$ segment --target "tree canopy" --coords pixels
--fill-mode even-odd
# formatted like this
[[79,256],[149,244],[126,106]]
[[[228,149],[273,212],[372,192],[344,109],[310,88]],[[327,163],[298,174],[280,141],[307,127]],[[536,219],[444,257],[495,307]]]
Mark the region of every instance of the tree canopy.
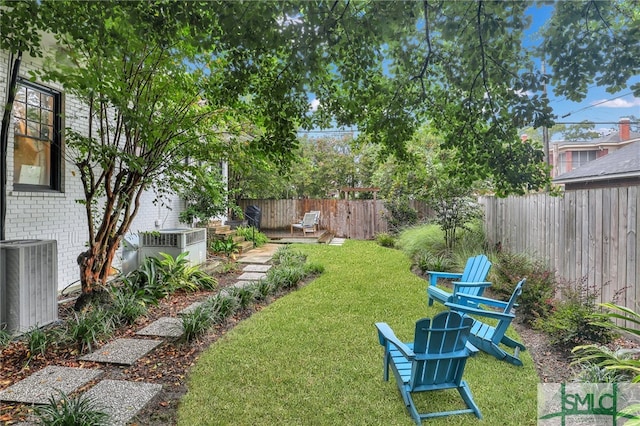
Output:
[[[50,0],[16,2],[1,0],[3,33],[1,48],[39,55],[38,37],[43,32],[55,34],[60,47],[50,60],[39,78],[55,80],[88,105],[90,134],[69,133],[67,156],[78,168],[84,187],[91,239],[81,262],[83,289],[104,280],[120,240],[136,211],[140,192],[151,187],[166,191],[172,180],[198,176],[184,159],[207,163],[240,155],[285,168],[298,146],[296,130],[355,124],[365,141],[379,145],[379,154],[408,158],[407,142],[421,125],[427,122],[451,156],[447,170],[461,186],[491,179],[499,196],[542,188],[550,181],[540,145],[520,141],[518,128],[552,126],[553,118],[543,86],[552,81],[557,92],[573,100],[583,99],[591,82],[615,91],[627,86],[640,67],[640,14],[635,0],[557,2],[497,1],[304,1],[117,1],[83,2]],[[553,18],[542,32],[543,45],[527,47],[526,38],[532,20],[526,9],[537,4],[554,4]],[[539,72],[534,55],[544,58],[551,67],[549,75]],[[317,112],[309,109],[310,98],[320,100]],[[640,96],[640,84],[631,88]],[[96,209],[104,196],[107,203]]]

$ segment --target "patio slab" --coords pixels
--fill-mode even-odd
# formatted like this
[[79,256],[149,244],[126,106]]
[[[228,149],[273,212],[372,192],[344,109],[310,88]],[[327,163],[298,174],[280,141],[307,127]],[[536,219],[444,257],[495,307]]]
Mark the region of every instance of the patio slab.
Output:
[[183,335],[184,331],[181,318],[169,317],[162,317],[135,333],[138,335],[166,337],[179,337]]
[[25,403],[42,405],[49,403],[49,398],[53,396],[56,400],[60,399],[60,391],[69,394],[102,374],[102,370],[98,369],[91,369],[53,366],[49,366],[34,373],[4,390],[0,392],[0,401]]
[[196,302],[195,302],[178,312],[178,315],[183,315],[191,313],[205,302],[201,301],[198,301]]
[[266,264],[270,263],[272,259],[272,255],[254,255],[256,256],[247,255],[246,257],[242,257],[237,260],[238,263],[247,264]]
[[161,343],[161,340],[139,339],[117,339],[92,353],[79,358],[81,360],[124,365],[132,365],[135,361],[149,352]]
[[267,276],[264,272],[244,272],[244,273],[240,275],[237,279],[240,281],[259,281]]
[[85,396],[97,402],[102,410],[109,414],[110,418],[109,425],[116,426],[125,425],[162,389],[162,385],[158,384],[112,380],[103,380],[87,391]]
[[270,269],[271,269],[272,265],[260,264],[247,264],[242,270],[245,272],[260,272],[265,273]]

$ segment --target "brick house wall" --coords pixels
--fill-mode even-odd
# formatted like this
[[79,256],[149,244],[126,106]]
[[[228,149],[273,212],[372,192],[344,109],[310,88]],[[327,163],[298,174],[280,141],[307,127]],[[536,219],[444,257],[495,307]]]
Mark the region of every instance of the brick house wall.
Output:
[[[57,241],[58,261],[58,289],[61,290],[79,280],[79,270],[76,259],[85,248],[85,244],[88,238],[87,223],[83,206],[75,201],[84,198],[80,179],[74,165],[63,157],[61,173],[61,192],[23,192],[14,190],[13,156],[14,148],[13,131],[11,126],[8,144],[7,209],[5,225],[6,240],[25,239],[53,239]],[[178,220],[178,215],[184,204],[177,196],[170,200],[169,207],[153,204],[154,196],[152,191],[143,195],[141,207],[129,231],[129,235],[144,230],[184,227]],[[86,134],[88,130],[87,107],[77,99],[65,93],[63,88],[54,84],[36,82],[62,94],[62,111],[65,117],[62,128],[70,127],[79,132]],[[0,101],[4,106],[7,97],[10,54],[6,51],[0,51]],[[20,77],[29,78],[29,70],[37,69],[40,65],[39,60],[24,54],[20,71]],[[120,266],[120,252],[113,263],[116,268]]]

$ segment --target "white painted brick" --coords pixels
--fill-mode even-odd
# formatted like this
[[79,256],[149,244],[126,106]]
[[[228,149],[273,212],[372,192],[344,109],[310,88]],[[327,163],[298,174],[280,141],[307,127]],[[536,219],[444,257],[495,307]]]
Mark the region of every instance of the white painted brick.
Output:
[[[74,177],[72,171],[76,170],[74,165],[67,161],[64,166],[63,184],[64,194],[36,193],[18,193],[13,191],[13,136],[10,132],[9,137],[7,191],[6,239],[21,239],[30,238],[53,239],[58,240],[58,288],[62,289],[79,280],[79,270],[76,259],[80,253],[86,249],[85,243],[88,239],[87,223],[83,205],[76,203],[76,199],[83,199],[84,195],[78,173]],[[157,229],[155,225],[156,221],[162,224],[161,228],[172,228],[183,226],[178,221],[178,215],[184,204],[176,197],[172,203],[173,210],[153,205],[154,194],[150,192],[143,196],[140,210],[131,227],[131,233],[140,231]],[[63,92],[66,117],[65,126],[86,134],[88,130],[86,119],[88,115],[86,109],[78,100]],[[7,51],[0,51],[0,99],[4,101],[6,97],[7,75],[9,56]],[[29,57],[22,59],[21,76],[27,76],[29,70],[39,66],[39,61]],[[117,254],[114,267],[120,265],[120,254]],[[62,91],[59,86],[46,84],[50,87]]]

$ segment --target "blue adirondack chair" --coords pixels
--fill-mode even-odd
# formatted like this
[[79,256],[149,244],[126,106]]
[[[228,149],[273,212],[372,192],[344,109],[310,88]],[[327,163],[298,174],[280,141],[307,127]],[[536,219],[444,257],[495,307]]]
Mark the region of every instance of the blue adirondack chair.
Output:
[[[462,377],[469,354],[466,344],[472,322],[472,320],[452,311],[445,311],[436,315],[432,320],[424,318],[416,322],[414,342],[403,344],[386,323],[376,323],[380,345],[384,346],[383,379],[388,382],[390,367],[393,372],[399,389],[409,413],[419,426],[423,419],[459,414],[472,413],[482,419],[480,411],[474,401],[469,387]],[[443,390],[456,388],[468,408],[441,412],[420,413],[413,400],[412,393]]]
[[[491,263],[486,255],[478,255],[468,259],[463,273],[438,272],[434,271],[427,271],[429,278],[429,286],[427,287],[428,305],[432,307],[434,299],[443,304],[447,302],[454,302],[454,296],[458,294],[466,294],[476,296],[482,296],[485,288],[492,284],[485,281],[491,267]],[[457,279],[453,284],[453,292],[451,293],[437,287],[437,281],[442,278]]]
[[[455,303],[448,302],[444,304],[451,309],[450,310],[473,316],[473,324],[469,335],[468,342],[477,348],[498,358],[517,366],[523,366],[522,362],[519,358],[519,352],[526,349],[523,344],[505,335],[507,330],[515,316],[513,309],[516,305],[516,300],[522,292],[522,287],[527,279],[522,279],[516,286],[508,302],[495,300],[490,298],[467,295],[459,295]],[[481,318],[491,318],[499,321],[493,326],[483,323]],[[513,354],[507,353],[500,345],[515,349]],[[483,306],[497,308],[498,310],[487,309]]]

